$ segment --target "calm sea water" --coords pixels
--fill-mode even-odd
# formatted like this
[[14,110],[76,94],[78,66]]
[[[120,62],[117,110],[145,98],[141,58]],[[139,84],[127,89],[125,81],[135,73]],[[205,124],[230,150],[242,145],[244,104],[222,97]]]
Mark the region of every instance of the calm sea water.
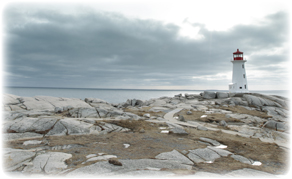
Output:
[[[204,91],[202,90],[147,90],[125,89],[87,89],[81,88],[83,89],[69,88],[39,88],[17,87],[5,87],[3,89],[4,93],[13,94],[19,96],[31,97],[36,96],[51,96],[58,97],[77,98],[82,99],[91,97],[96,98],[102,99],[108,102],[113,103],[119,103],[124,102],[128,99],[136,99],[147,100],[153,98],[158,98],[164,96],[173,97],[174,95],[182,93],[183,94],[187,93],[190,94],[198,94]],[[278,95],[280,96],[289,97],[289,90],[275,90],[273,91],[249,91],[252,92],[273,95]],[[222,90],[215,90],[218,91],[226,92],[228,91]]]

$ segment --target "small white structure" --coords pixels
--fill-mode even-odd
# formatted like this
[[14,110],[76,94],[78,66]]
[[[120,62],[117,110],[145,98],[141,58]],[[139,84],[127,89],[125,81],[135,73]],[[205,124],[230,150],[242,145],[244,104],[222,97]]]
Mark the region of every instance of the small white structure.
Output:
[[246,78],[245,64],[246,60],[243,60],[243,52],[240,52],[238,48],[237,51],[233,53],[233,60],[230,61],[233,63],[233,68],[232,83],[229,84],[229,92],[234,93],[246,93],[250,91],[248,91],[247,76]]

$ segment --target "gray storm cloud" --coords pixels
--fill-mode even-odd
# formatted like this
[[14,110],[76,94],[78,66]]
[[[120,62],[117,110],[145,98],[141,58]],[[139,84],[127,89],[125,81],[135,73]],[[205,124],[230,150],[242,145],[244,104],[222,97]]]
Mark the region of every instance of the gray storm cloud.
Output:
[[[281,83],[286,80],[288,69],[277,64],[288,61],[288,50],[285,46],[288,42],[288,14],[280,12],[266,16],[263,22],[252,25],[237,25],[227,31],[211,31],[206,29],[203,24],[191,24],[200,28],[199,34],[205,37],[199,40],[179,36],[180,27],[174,24],[166,24],[162,22],[153,20],[144,20],[126,17],[121,14],[110,12],[85,11],[78,14],[71,14],[50,10],[21,11],[16,7],[6,7],[4,14],[4,33],[5,47],[4,74],[6,85],[13,86],[69,87],[100,88],[144,86],[191,86],[195,84],[203,85],[207,83],[203,76],[231,72],[231,65],[230,60],[233,52],[239,47],[249,57],[248,68],[273,73],[269,67],[273,66],[273,70],[276,74],[270,81]],[[215,85],[226,85],[230,82],[225,78],[219,78],[215,81],[209,82]],[[278,48],[284,49],[285,53],[273,54],[257,53],[263,51],[272,51]],[[260,78],[254,77],[251,83],[257,83]],[[192,78],[201,76],[203,78]]]

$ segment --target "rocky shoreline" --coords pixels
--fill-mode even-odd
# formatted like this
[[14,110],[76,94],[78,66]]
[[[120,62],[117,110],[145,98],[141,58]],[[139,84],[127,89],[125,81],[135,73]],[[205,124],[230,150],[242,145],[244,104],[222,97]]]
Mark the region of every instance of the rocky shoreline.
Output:
[[221,176],[227,177],[242,176],[271,176],[284,175],[288,171],[289,132],[288,117],[289,111],[289,99],[279,96],[253,93],[245,94],[218,93],[205,91],[199,95],[193,94],[179,94],[172,97],[163,97],[143,101],[138,99],[130,99],[123,103],[113,104],[94,98],[79,99],[43,96],[27,97],[22,97],[4,93],[3,102],[3,133],[4,147],[3,151],[4,169],[8,175],[32,176],[47,175],[71,177],[100,176],[174,176],[188,175],[216,177]]

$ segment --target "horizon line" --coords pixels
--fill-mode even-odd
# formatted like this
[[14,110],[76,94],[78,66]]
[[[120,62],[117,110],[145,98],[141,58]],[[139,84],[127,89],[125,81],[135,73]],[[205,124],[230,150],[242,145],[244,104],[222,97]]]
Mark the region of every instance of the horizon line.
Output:
[[[18,86],[3,86],[3,88],[41,88],[58,89],[81,89],[98,90],[148,90],[165,91],[230,91],[228,90],[210,89],[199,90],[193,89],[147,89],[123,88],[84,88],[66,87],[36,87]],[[251,91],[290,91],[288,90],[248,90]]]

